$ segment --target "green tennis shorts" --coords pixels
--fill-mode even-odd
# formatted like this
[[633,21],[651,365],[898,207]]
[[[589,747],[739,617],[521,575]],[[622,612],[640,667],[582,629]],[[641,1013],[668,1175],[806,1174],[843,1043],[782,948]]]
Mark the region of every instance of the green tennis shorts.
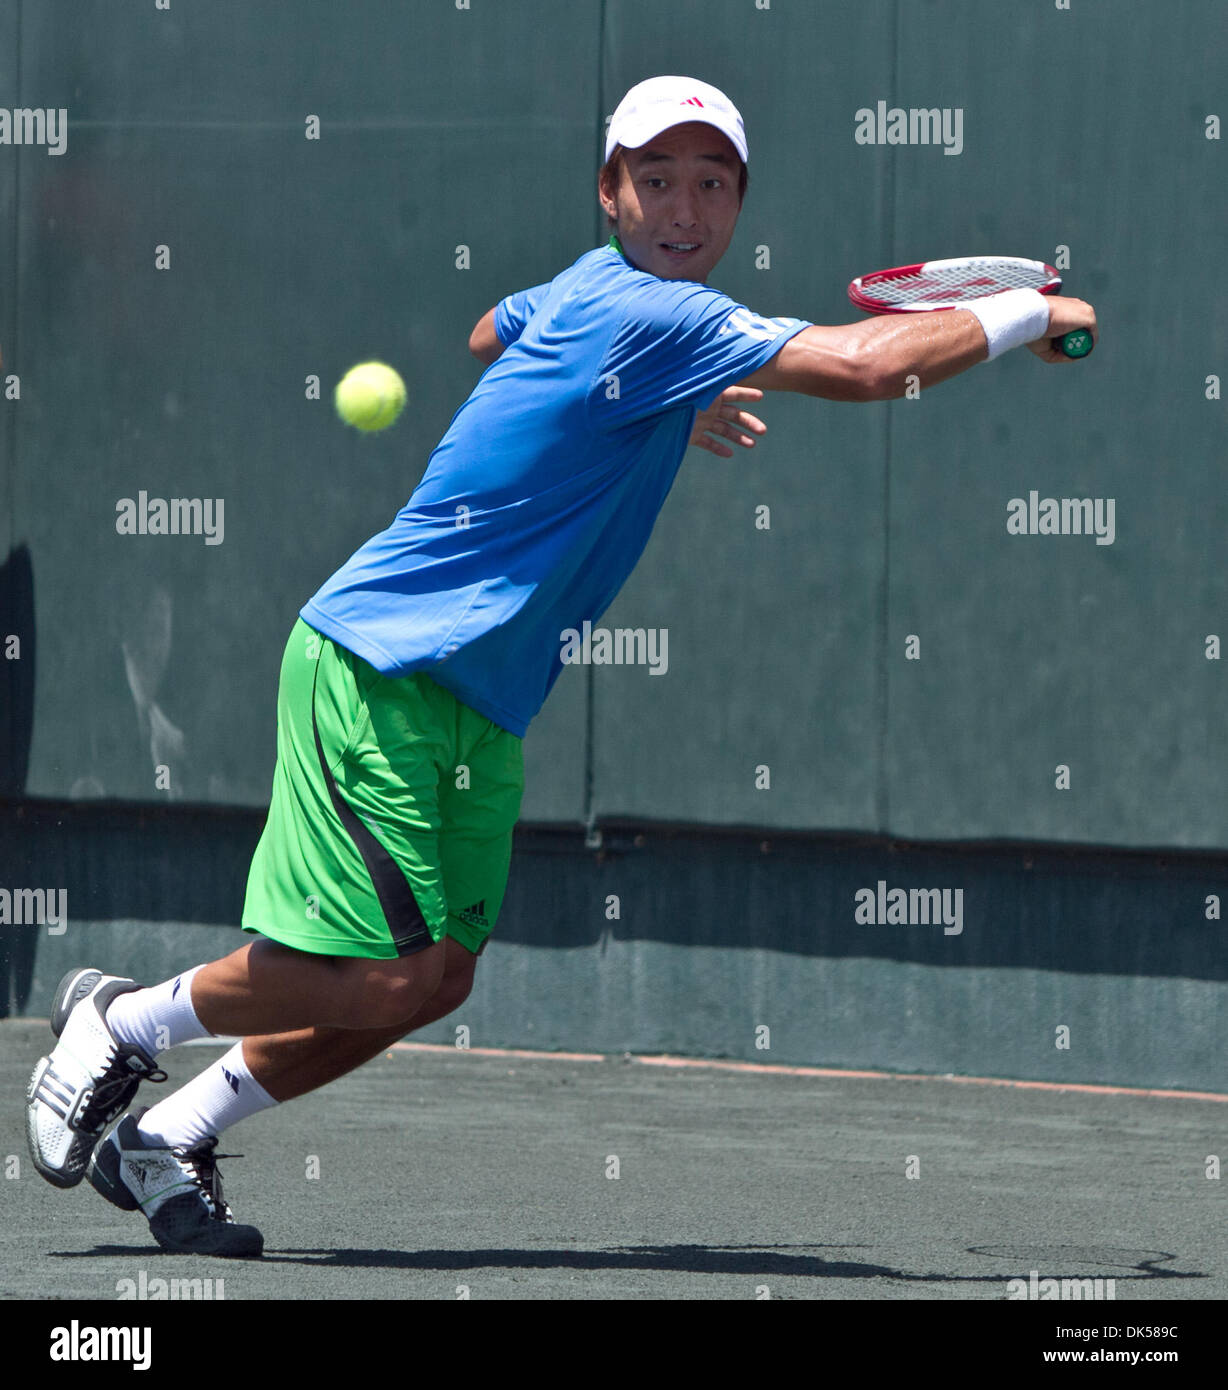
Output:
[[522,740],[466,706],[422,672],[394,680],[298,620],[284,650],[278,696],[277,757],[268,819],[250,868],[241,926],[299,950],[330,955],[387,959],[412,954],[449,935],[475,953],[483,949],[502,905],[523,789]]

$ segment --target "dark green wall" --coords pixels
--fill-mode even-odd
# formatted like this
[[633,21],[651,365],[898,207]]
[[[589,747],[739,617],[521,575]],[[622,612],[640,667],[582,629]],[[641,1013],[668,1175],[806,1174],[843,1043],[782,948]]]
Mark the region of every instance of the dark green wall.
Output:
[[[0,146],[0,246],[11,290],[0,309],[6,369],[21,374],[21,401],[4,401],[3,544],[29,547],[32,601],[5,614],[37,661],[33,719],[17,714],[23,688],[9,689],[6,760],[32,796],[263,805],[269,791],[278,654],[298,605],[403,502],[480,369],[465,351],[469,328],[502,294],[551,277],[599,239],[593,186],[603,121],[629,84],[660,71],[691,71],[727,89],[746,115],[752,183],[736,238],[713,281],[760,312],[846,322],[848,279],[880,264],[959,252],[1070,253],[1069,288],[1099,305],[1105,340],[1077,369],[1045,369],[1022,351],[909,402],[857,407],[777,395],[765,404],[769,439],[728,462],[692,450],[645,557],[605,622],[669,628],[671,669],[568,670],[528,741],[527,818],[575,821],[614,814],[958,839],[990,836],[1140,846],[1228,845],[1222,664],[1204,659],[1204,637],[1223,628],[1224,406],[1204,399],[1204,377],[1228,367],[1225,145],[1203,138],[1206,114],[1228,115],[1228,68],[1219,0],[1072,0],[885,0],[758,7],[750,0],[546,0],[333,4],[125,7],[75,0],[8,3],[0,13],[0,84],[15,104],[69,109],[69,152]],[[332,416],[330,388],[347,365],[373,355],[393,361],[410,382],[411,409],[387,436],[360,438]],[[1029,493],[1115,498],[1117,540],[1008,536],[1006,503]],[[963,152],[855,144],[855,111],[878,102],[963,110]],[[225,540],[116,535],[115,502],[147,493],[225,499]],[[154,761],[171,764],[171,790],[154,788]],[[1057,764],[1071,766],[1071,791],[1053,789]],[[771,531],[754,529],[755,507],[771,508]],[[303,138],[308,115],[321,118],[322,139]],[[156,246],[170,247],[171,269],[154,269]],[[325,399],[303,399],[313,373]]]

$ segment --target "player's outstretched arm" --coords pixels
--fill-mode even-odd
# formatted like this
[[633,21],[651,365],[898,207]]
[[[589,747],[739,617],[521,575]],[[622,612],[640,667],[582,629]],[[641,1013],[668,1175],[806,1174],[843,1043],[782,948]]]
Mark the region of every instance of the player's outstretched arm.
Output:
[[[980,319],[969,310],[955,309],[931,313],[885,315],[854,324],[831,327],[812,326],[793,336],[770,361],[738,385],[766,390],[791,391],[839,401],[865,402],[901,398],[913,383],[925,389],[988,359],[989,343]],[[1034,348],[1046,361],[1069,360],[1049,349],[1049,338],[1077,327],[1090,328],[1096,337],[1095,312],[1084,301],[1058,296],[1045,296],[1050,309],[1049,328],[1040,334]]]

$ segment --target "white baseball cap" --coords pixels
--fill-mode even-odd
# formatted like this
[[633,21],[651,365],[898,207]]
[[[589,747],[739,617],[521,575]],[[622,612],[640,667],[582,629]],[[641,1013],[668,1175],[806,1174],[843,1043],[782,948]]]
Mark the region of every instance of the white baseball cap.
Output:
[[712,125],[730,139],[743,162],[747,163],[747,144],[742,117],[726,96],[713,86],[693,78],[671,75],[650,78],[631,88],[619,103],[610,122],[606,138],[605,159],[609,160],[616,144],[631,149],[640,147],[665,130],[679,124],[695,121]]

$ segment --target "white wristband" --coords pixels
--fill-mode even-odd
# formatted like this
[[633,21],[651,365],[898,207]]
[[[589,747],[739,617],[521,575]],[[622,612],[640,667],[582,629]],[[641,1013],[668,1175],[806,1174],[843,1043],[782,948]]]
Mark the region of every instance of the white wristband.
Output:
[[988,360],[992,360],[1009,350],[1044,337],[1049,328],[1050,312],[1047,300],[1039,291],[1031,289],[1015,289],[969,301],[959,306],[967,309],[977,317],[985,333],[989,347]]

